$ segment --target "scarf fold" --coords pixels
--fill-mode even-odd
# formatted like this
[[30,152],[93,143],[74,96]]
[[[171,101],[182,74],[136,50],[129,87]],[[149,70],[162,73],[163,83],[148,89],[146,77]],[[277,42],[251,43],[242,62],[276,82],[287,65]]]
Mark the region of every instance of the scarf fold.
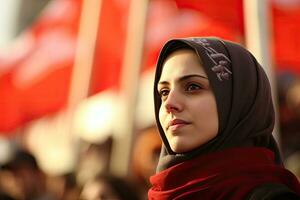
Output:
[[274,153],[267,148],[257,147],[244,147],[242,148],[232,148],[217,152],[210,153],[175,165],[158,173],[150,178],[152,186],[148,193],[149,200],[155,199],[160,200],[192,199],[211,200],[237,200],[244,199],[258,186],[269,183],[276,183],[285,185],[300,195],[300,189],[298,181],[292,173],[275,164],[274,159]]

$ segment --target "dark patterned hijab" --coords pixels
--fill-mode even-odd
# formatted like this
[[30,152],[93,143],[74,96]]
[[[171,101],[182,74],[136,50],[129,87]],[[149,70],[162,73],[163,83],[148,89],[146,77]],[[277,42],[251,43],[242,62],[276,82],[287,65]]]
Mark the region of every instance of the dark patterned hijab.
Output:
[[[187,38],[183,39],[174,39],[167,42],[162,49],[159,57],[155,76],[154,89],[155,113],[157,125],[163,142],[161,153],[157,169],[158,172],[170,167],[176,164],[203,154],[219,151],[227,148],[236,147],[252,146],[265,147],[273,151],[277,162],[281,164],[280,154],[272,134],[275,118],[270,86],[268,79],[263,69],[251,53],[239,45],[231,42],[215,38]],[[201,59],[212,89],[216,99],[219,123],[219,130],[217,136],[205,144],[189,152],[178,154],[172,151],[159,121],[159,111],[161,104],[161,100],[157,90],[157,85],[161,75],[163,64],[168,55],[177,50],[186,48],[194,50],[198,57]]]

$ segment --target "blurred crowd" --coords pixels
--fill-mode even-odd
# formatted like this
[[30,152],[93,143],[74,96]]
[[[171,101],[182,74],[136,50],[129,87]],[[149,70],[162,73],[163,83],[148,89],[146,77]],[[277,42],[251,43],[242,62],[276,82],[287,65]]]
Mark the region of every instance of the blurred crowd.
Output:
[[97,144],[88,143],[82,144],[85,146],[80,154],[77,165],[74,170],[60,174],[49,174],[42,170],[36,158],[26,147],[15,144],[15,150],[10,159],[6,163],[1,163],[0,178],[0,199],[4,200],[101,200],[109,199],[110,200],[130,200],[147,199],[147,193],[149,186],[149,177],[155,173],[156,163],[158,159],[160,150],[161,143],[155,126],[141,130],[136,138],[130,165],[132,173],[125,177],[119,176],[110,172],[108,166],[112,143],[112,138],[108,138],[107,140]]

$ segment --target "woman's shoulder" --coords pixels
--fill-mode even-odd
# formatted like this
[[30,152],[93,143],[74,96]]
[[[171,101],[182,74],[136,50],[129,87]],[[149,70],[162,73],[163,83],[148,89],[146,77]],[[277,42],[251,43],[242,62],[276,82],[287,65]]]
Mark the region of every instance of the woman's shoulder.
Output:
[[293,200],[300,200],[300,196],[296,194],[296,193],[286,186],[282,184],[274,183],[266,183],[268,184],[264,184],[257,187],[250,193],[247,199],[248,200]]

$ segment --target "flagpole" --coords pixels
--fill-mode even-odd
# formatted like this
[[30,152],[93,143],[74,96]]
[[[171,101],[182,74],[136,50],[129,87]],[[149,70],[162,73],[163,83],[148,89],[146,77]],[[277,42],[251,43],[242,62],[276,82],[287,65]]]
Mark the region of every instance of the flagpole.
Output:
[[272,96],[275,107],[276,117],[275,127],[273,133],[274,137],[280,146],[280,137],[278,119],[278,107],[277,94],[275,80],[275,73],[273,69],[272,64],[270,52],[271,52],[270,48],[270,29],[271,25],[270,23],[269,14],[270,8],[269,1],[265,0],[244,0],[244,13],[245,31],[246,45],[249,51],[251,51],[265,70],[267,74],[270,81],[272,92]]
[[21,5],[21,1],[19,0],[11,0],[6,2],[5,1],[5,5],[3,1],[0,7],[0,49],[5,49],[11,43],[15,36],[17,28],[18,20],[17,21],[18,13],[20,10]]
[[79,26],[77,45],[74,64],[71,77],[71,82],[68,103],[68,107],[72,109],[76,106],[79,102],[88,97],[91,78],[93,65],[96,46],[97,34],[99,30],[99,22],[102,4],[102,0],[82,0],[82,9]]
[[89,93],[91,79],[93,68],[94,57],[97,43],[97,37],[99,29],[99,24],[102,2],[102,0],[82,0],[82,4],[77,41],[74,64],[72,70],[70,87],[66,112],[59,113],[62,115],[61,120],[69,120],[69,124],[67,125],[67,129],[66,134],[68,134],[71,141],[75,147],[75,151],[79,150],[78,142],[78,138],[74,137],[72,133],[74,113],[77,105],[82,101],[88,97]]
[[125,52],[121,74],[121,82],[120,99],[122,100],[122,104],[118,119],[114,127],[114,138],[111,157],[110,168],[112,173],[122,176],[128,175],[130,164],[130,158],[134,135],[134,123],[136,107],[138,86],[143,53],[143,48],[148,4],[148,0],[131,0],[130,4],[125,48]]
[[62,115],[61,120],[64,121],[69,120],[65,131],[68,136],[73,147],[74,154],[78,155],[79,150],[80,146],[79,145],[78,138],[74,136],[72,130],[74,126],[74,113],[76,108],[78,104],[88,97],[89,93],[91,79],[93,68],[94,57],[97,43],[97,37],[99,29],[99,23],[102,4],[102,0],[82,0],[82,6],[79,24],[75,57],[73,68],[71,76],[71,81],[69,93],[68,103],[66,111],[60,114]]

